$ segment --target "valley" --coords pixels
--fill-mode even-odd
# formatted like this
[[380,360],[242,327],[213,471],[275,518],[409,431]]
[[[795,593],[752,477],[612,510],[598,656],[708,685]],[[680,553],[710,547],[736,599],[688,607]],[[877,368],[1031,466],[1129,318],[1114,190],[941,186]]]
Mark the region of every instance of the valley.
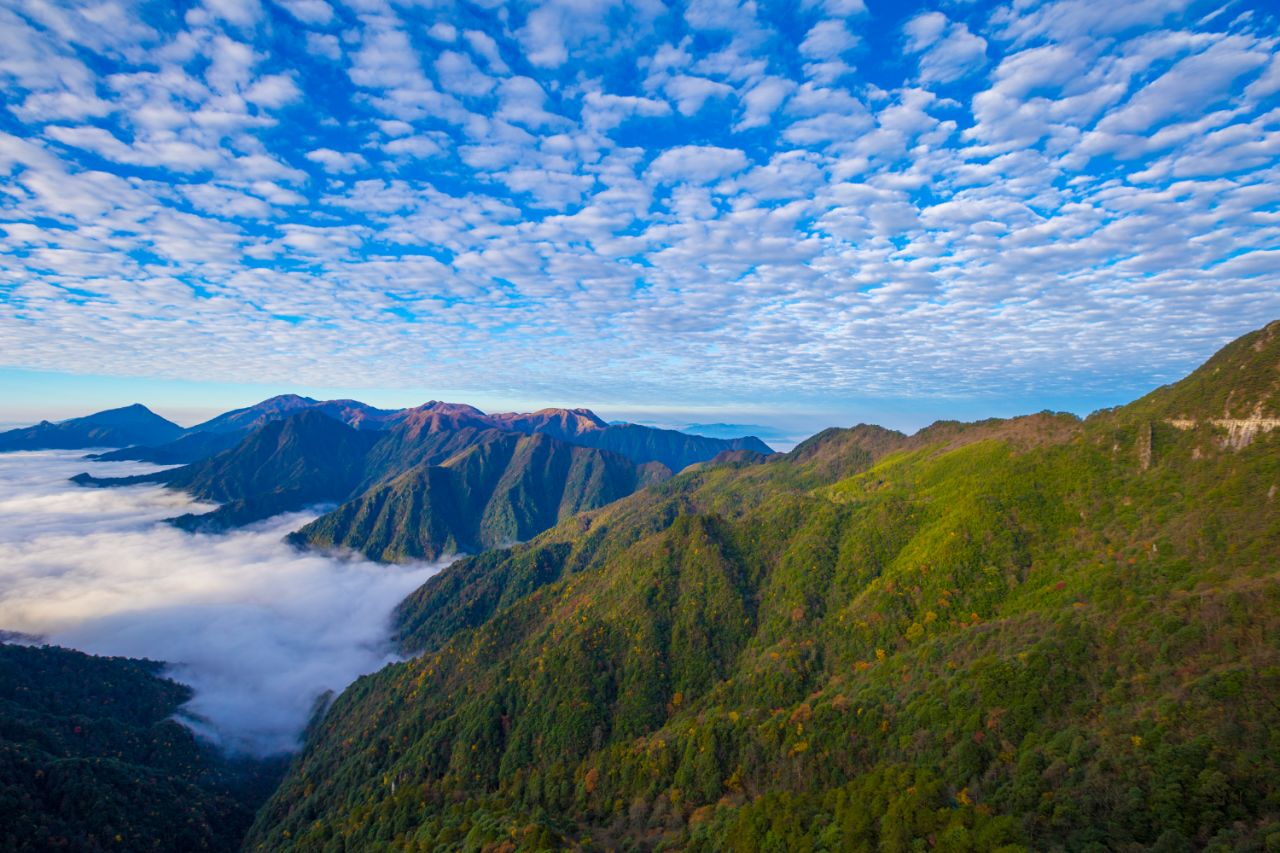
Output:
[[652,440],[623,444],[632,455],[574,442],[576,417],[542,418],[539,429],[500,429],[468,408],[440,406],[394,425],[356,427],[315,407],[269,415],[236,445],[186,465],[119,477],[79,477],[73,495],[186,494],[220,508],[155,519],[174,536],[213,537],[325,499],[339,505],[289,532],[287,548],[350,553],[388,565],[459,555],[396,605],[387,629],[402,659],[360,677],[313,720],[280,785],[256,814],[245,850],[436,849],[909,849],[920,840],[944,850],[1086,849],[1102,840],[1125,849],[1265,849],[1280,828],[1275,777],[1280,676],[1276,433],[1258,427],[1246,439],[1224,414],[1280,412],[1280,322],[1231,344],[1185,380],[1087,418],[1051,413],[972,423],[940,422],[911,435],[867,425],[823,431],[784,455],[726,447],[676,473],[651,456]]

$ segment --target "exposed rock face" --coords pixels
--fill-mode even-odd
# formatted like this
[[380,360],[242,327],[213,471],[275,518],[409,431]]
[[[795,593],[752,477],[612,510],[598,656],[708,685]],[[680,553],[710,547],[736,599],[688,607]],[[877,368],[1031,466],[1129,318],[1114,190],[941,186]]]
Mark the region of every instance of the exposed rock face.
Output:
[[1152,424],[1148,423],[1139,428],[1138,447],[1139,462],[1140,470],[1145,471],[1149,469],[1152,459],[1153,433],[1153,428]]
[[[1268,418],[1256,415],[1248,418],[1228,418],[1208,419],[1204,422],[1217,428],[1227,430],[1227,435],[1219,441],[1223,449],[1238,450],[1245,448],[1261,433],[1268,433],[1274,429],[1280,429],[1280,418]],[[1201,423],[1193,419],[1170,419],[1165,421],[1179,430],[1191,430]],[[1149,455],[1150,449],[1148,444],[1147,452],[1149,465]]]

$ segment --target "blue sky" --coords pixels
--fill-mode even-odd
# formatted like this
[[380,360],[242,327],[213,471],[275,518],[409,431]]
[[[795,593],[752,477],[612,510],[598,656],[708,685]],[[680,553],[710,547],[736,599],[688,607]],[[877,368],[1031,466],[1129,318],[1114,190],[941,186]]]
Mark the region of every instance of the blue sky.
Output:
[[1184,373],[1229,339],[1280,316],[1280,25],[1267,4],[1173,0],[915,4],[852,0],[633,2],[554,0],[533,3],[262,0],[145,3],[0,0],[0,420],[19,421],[139,400],[184,418],[288,389],[399,406],[444,397],[492,408],[588,404],[609,415],[655,420],[921,424],[933,418],[1114,405]]

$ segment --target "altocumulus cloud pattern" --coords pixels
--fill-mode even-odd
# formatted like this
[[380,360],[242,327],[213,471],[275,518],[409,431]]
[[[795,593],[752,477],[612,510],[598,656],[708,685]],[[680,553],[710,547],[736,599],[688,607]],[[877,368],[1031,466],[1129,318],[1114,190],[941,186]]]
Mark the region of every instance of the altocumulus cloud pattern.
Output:
[[550,0],[541,3],[282,0],[129,3],[0,2],[0,234],[0,364],[157,377],[368,384],[512,389],[583,400],[616,398],[620,383],[633,401],[832,394],[887,395],[1102,388],[1119,376],[1175,376],[1233,335],[1280,315],[1280,98],[1276,17],[1269,4],[1174,0],[908,4],[854,0],[778,2]]

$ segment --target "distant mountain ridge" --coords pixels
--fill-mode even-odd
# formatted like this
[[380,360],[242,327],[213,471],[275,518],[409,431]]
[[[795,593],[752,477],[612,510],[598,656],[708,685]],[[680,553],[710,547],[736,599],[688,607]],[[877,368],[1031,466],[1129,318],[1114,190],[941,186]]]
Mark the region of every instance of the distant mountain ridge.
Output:
[[[72,479],[85,486],[161,484],[222,505],[210,513],[184,515],[171,521],[187,530],[218,530],[254,522],[278,514],[327,503],[340,505],[290,537],[294,544],[354,551],[383,562],[425,559],[523,541],[581,510],[594,509],[672,475],[669,469],[657,461],[640,464],[611,451],[568,443],[544,433],[529,434],[474,426],[471,413],[438,405],[385,431],[358,430],[313,408],[303,408],[281,420],[269,421],[228,450],[181,467],[130,477],[96,478],[84,473]],[[440,428],[440,417],[451,424]]]
[[[721,452],[743,450],[766,454],[773,452],[764,442],[754,436],[712,437],[628,423],[609,424],[588,409],[548,408],[529,413],[486,413],[471,405],[432,400],[418,407],[395,410],[380,409],[354,400],[320,400],[289,393],[264,400],[254,405],[229,411],[185,430],[177,426],[159,440],[129,442],[129,446],[94,457],[104,461],[134,460],[165,464],[187,464],[233,447],[253,430],[303,411],[314,411],[362,431],[387,431],[402,427],[412,436],[468,429],[494,429],[531,435],[539,432],[570,443],[620,453],[638,464],[659,462],[675,473],[694,463],[708,461]],[[65,443],[58,447],[94,446]]]
[[608,451],[569,444],[541,433],[523,435],[491,431],[484,440],[473,443],[438,465],[422,463],[362,494],[293,534],[291,542],[319,547],[339,547],[355,550],[374,560],[393,562],[469,552],[526,540],[580,511],[597,508],[630,494],[647,482],[669,476],[668,470],[636,465],[624,457]]
[[160,444],[174,440],[183,434],[182,427],[156,414],[141,404],[134,404],[56,423],[44,421],[38,424],[0,433],[0,451],[78,448],[143,444]]
[[170,519],[187,530],[221,530],[324,504],[339,505],[289,537],[297,545],[353,551],[379,561],[426,560],[523,541],[581,511],[595,509],[691,466],[712,461],[747,465],[767,458],[772,450],[757,438],[718,439],[630,424],[608,424],[588,409],[543,409],[530,413],[488,414],[470,405],[435,401],[404,410],[381,410],[353,400],[320,401],[297,395],[282,395],[210,419],[159,445],[130,447],[96,456],[102,460],[138,460],[182,466],[127,478],[96,478],[86,473],[72,479],[85,487],[157,483],[221,505],[214,511]]
[[358,401],[345,399],[321,401],[293,394],[285,394],[270,398],[253,405],[224,413],[190,428],[189,433],[215,433],[236,432],[256,428],[270,422],[304,410],[315,410],[357,429],[383,429],[397,418],[404,410],[383,410]]

